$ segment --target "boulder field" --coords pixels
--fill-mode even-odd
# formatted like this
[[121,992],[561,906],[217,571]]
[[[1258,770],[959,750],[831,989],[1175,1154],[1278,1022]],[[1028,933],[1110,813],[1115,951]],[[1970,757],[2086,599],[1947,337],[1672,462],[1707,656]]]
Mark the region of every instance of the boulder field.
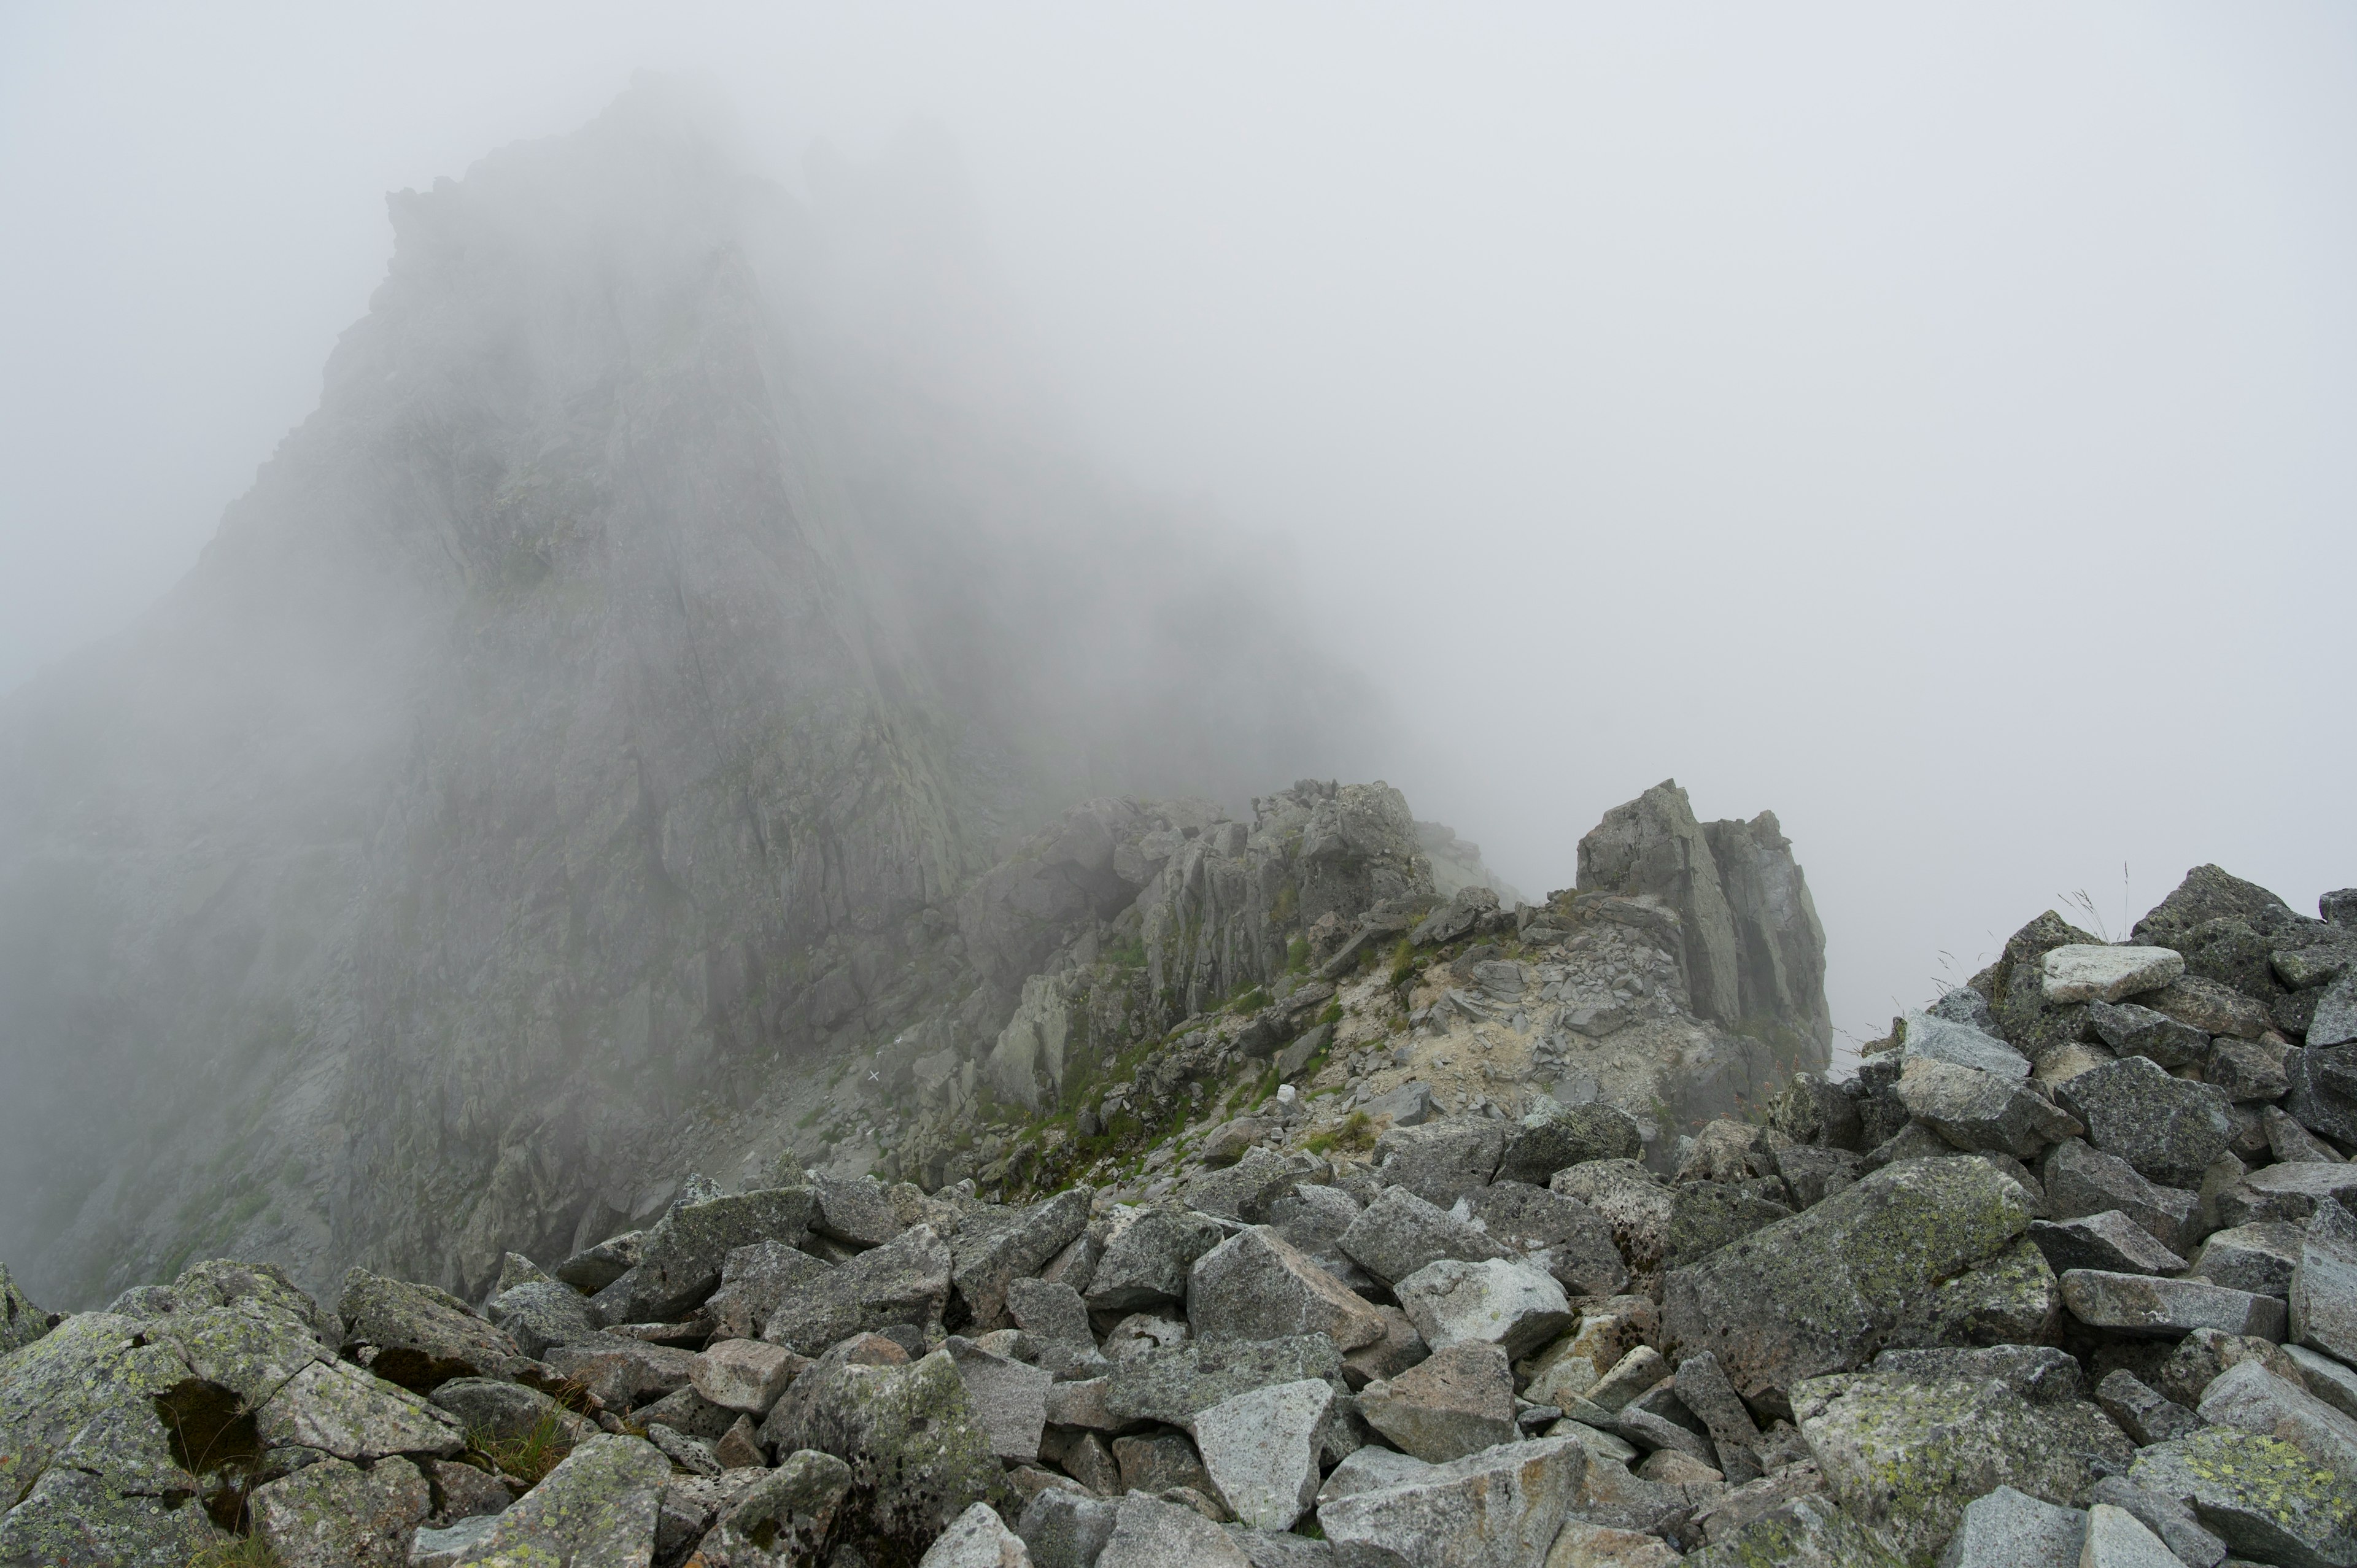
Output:
[[2115,944],[2040,915],[1972,983],[1905,1016],[1840,1080],[1803,1070],[1684,1130],[1670,1107],[1632,1107],[1598,1067],[1629,1029],[1713,1030],[1696,991],[1734,1008],[1763,975],[1692,939],[1696,908],[1624,883],[1504,911],[1486,888],[1427,896],[1411,921],[1377,903],[1254,1000],[1188,1019],[1204,1088],[1147,1146],[1075,1136],[1089,1179],[1035,1191],[780,1166],[737,1190],[691,1176],[653,1221],[541,1261],[511,1252],[478,1299],[352,1268],[328,1302],[266,1262],[205,1261],[87,1313],[45,1314],[0,1273],[0,1564],[797,1566],[1543,1568],[1664,1564],[2357,1566],[2357,892],[2327,895],[2317,920],[2206,866]]

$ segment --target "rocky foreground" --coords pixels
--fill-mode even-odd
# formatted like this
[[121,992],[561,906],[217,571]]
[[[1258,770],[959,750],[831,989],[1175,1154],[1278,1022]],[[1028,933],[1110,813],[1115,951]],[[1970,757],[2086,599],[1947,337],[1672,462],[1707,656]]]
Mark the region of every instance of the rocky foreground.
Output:
[[[1846,1564],[2357,1565],[2357,897],[2329,894],[2319,920],[2206,866],[2115,945],[2040,915],[1971,984],[1902,1019],[1843,1082],[1811,1074],[1685,1136],[1622,1110],[1594,1067],[1626,1029],[1678,1026],[1698,977],[1695,942],[1640,943],[1644,925],[1680,938],[1679,916],[1655,898],[1507,911],[1462,890],[1357,970],[1338,951],[1316,1000],[1364,1018],[1378,986],[1403,1015],[1386,1066],[1327,1036],[1298,1060],[1279,1049],[1253,1103],[1221,1098],[1136,1167],[1027,1204],[802,1170],[734,1194],[697,1176],[653,1223],[544,1265],[512,1253],[480,1311],[444,1292],[354,1269],[330,1308],[265,1264],[206,1262],[93,1312],[52,1318],[7,1288],[0,1381],[0,1563],[511,1565],[1345,1565]],[[1454,1051],[1521,1065],[1512,1095],[1386,1077]],[[1601,1032],[1555,1031],[1502,1058],[1542,1007]],[[1238,1036],[1280,1004],[1263,999],[1198,1032]]]

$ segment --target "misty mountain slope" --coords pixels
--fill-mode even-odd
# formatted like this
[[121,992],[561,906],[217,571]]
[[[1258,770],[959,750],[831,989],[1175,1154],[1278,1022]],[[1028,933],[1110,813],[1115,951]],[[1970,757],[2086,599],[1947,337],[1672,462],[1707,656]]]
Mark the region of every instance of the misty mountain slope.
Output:
[[753,1098],[797,1061],[879,1026],[869,999],[920,967],[913,934],[1023,832],[1082,796],[1144,789],[1224,795],[1350,757],[1368,732],[1364,695],[1289,637],[1278,573],[1120,495],[1071,455],[977,295],[987,280],[955,209],[926,217],[955,174],[920,136],[868,170],[831,166],[819,217],[743,169],[695,103],[646,81],[579,134],[498,152],[458,180],[392,199],[396,246],[385,284],[329,360],[318,411],[284,442],[186,581],[136,627],[0,700],[0,1068],[7,1080],[0,1245],[27,1278],[70,1300],[159,1273],[194,1250],[267,1253],[315,1276],[365,1260],[458,1282],[485,1251],[565,1242],[594,1199],[630,1208],[644,1159],[712,1107]]

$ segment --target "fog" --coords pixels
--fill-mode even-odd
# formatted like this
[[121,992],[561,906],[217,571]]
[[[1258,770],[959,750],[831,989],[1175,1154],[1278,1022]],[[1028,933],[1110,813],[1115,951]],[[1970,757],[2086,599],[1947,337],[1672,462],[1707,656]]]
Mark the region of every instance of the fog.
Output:
[[1072,428],[1105,467],[1258,539],[1308,637],[1386,694],[1396,735],[1385,775],[1529,892],[1570,885],[1577,841],[1606,808],[1674,775],[1705,818],[1775,811],[1797,846],[1827,930],[1835,1024],[1854,1038],[1982,963],[2023,919],[2083,887],[2115,936],[2194,864],[2215,861],[2311,910],[2319,891],[2357,883],[2349,603],[2357,554],[2357,14],[2327,5],[2224,8],[2143,4],[1938,7],[407,5],[366,17],[292,5],[10,7],[0,35],[0,691],[125,622],[186,571],[257,465],[317,402],[326,352],[364,309],[392,249],[383,193],[453,175],[502,143],[573,129],[645,68],[705,72],[790,185],[815,140],[866,156],[913,120],[937,124],[957,146],[1008,301]]

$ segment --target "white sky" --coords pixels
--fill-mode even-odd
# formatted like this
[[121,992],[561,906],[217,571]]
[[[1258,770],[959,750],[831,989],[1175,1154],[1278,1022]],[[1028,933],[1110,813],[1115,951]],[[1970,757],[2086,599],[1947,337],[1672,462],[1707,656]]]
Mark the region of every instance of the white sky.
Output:
[[1836,1022],[1862,1036],[1928,993],[1944,949],[1961,977],[2059,892],[2086,886],[2117,926],[2124,861],[2138,913],[2196,862],[2215,860],[2312,910],[2319,890],[2357,883],[2357,9],[2337,5],[10,5],[0,9],[0,689],[124,620],[182,573],[276,438],[312,407],[327,348],[362,310],[390,249],[382,193],[457,173],[497,144],[574,127],[644,66],[712,72],[785,175],[814,135],[865,152],[913,114],[938,119],[959,141],[1017,301],[1111,467],[1286,541],[1303,623],[1389,688],[1403,717],[1394,780],[1533,893],[1571,882],[1576,841],[1605,808],[1674,773],[1706,817],[1775,809],[1796,843],[1829,930]]

